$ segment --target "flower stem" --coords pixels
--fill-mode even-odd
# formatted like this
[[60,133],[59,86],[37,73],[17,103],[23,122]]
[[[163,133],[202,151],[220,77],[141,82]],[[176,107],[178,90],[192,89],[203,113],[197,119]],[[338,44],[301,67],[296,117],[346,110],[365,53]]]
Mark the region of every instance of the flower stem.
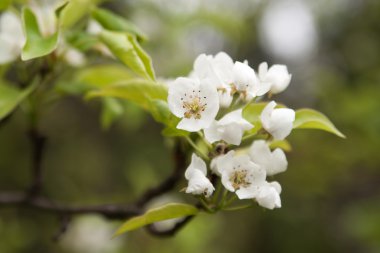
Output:
[[210,158],[200,150],[198,146],[192,141],[190,137],[186,137],[186,139],[189,143],[200,156],[207,161],[209,161]]

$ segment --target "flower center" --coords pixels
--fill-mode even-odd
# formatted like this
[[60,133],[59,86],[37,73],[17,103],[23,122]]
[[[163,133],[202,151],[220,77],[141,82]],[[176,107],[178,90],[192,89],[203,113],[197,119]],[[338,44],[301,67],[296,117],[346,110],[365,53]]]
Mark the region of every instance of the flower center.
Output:
[[[202,102],[202,100],[200,96],[199,95],[200,91],[199,89],[198,94],[195,94],[195,90],[193,90],[193,93],[189,96],[185,93],[185,97],[189,98],[187,100],[182,102],[182,107],[186,110],[184,114],[184,117],[188,119],[192,118],[197,119],[201,119],[202,115],[201,115],[203,111],[205,111],[207,104],[207,103]],[[206,99],[206,96],[202,98]],[[181,100],[185,100],[182,97]]]
[[229,180],[232,184],[233,188],[236,190],[242,187],[247,187],[252,183],[247,180],[247,174],[248,174],[247,170],[235,170],[231,175]]

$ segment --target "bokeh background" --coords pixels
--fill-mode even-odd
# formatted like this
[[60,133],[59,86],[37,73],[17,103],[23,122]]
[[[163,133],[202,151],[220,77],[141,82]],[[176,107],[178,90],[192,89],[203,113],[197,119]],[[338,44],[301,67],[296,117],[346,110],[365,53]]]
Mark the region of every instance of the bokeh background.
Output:
[[[76,217],[60,240],[56,243],[50,240],[60,227],[56,216],[29,209],[0,208],[0,253],[57,252],[61,253],[182,252],[262,252],[329,252],[380,252],[380,1],[374,0],[286,0],[282,1],[238,0],[120,0],[104,2],[103,6],[129,18],[148,34],[150,39],[144,46],[152,57],[157,74],[165,79],[189,74],[194,58],[201,53],[214,54],[223,50],[237,60],[247,59],[251,66],[257,67],[260,62],[286,64],[293,77],[290,87],[276,99],[293,108],[310,107],[324,112],[348,138],[344,140],[324,132],[304,130],[294,131],[290,138],[293,149],[288,155],[289,164],[288,171],[276,177],[283,187],[282,200],[283,208],[272,211],[256,208],[235,212],[212,215],[201,215],[191,222],[173,238],[161,239],[152,237],[143,229],[110,241],[110,236],[120,223],[108,221],[99,216]],[[99,124],[99,104],[74,96],[63,99],[52,108],[46,109],[40,127],[48,139],[47,152],[43,162],[45,182],[43,193],[64,203],[95,204],[132,201],[147,188],[160,182],[171,171],[169,141],[160,136],[161,127],[151,117],[128,103],[123,117],[105,131]],[[0,190],[24,190],[30,180],[30,144],[26,136],[26,123],[23,113],[17,112],[0,130]],[[174,192],[155,201],[182,200],[183,194]]]

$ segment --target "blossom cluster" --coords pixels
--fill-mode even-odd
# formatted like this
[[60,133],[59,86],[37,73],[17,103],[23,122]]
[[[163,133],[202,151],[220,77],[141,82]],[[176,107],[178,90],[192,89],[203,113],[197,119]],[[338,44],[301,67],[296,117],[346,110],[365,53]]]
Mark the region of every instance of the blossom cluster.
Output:
[[284,140],[291,132],[295,118],[294,110],[286,108],[276,108],[276,101],[270,101],[262,111],[260,116],[261,132],[265,134],[266,138],[256,138],[247,150],[241,144],[244,136],[249,136],[250,132],[254,127],[254,122],[250,122],[243,117],[244,108],[250,104],[254,103],[266,95],[270,97],[285,90],[289,85],[291,77],[285,65],[274,65],[269,68],[267,63],[260,63],[257,74],[246,62],[233,61],[225,52],[220,52],[214,56],[202,54],[197,57],[194,63],[193,70],[188,77],[180,77],[169,84],[168,97],[169,108],[174,115],[181,119],[176,128],[190,132],[197,132],[208,143],[210,155],[218,145],[224,145],[228,153],[220,152],[210,157],[211,161],[201,158],[193,153],[191,163],[185,173],[185,178],[189,181],[185,192],[209,198],[214,194],[215,187],[207,175],[207,166],[211,172],[220,178],[226,192],[233,192],[240,199],[253,199],[261,206],[271,209],[281,207],[281,185],[277,182],[268,182],[267,177],[287,170],[287,161],[284,151],[278,147],[272,151],[270,147],[270,141],[277,140]]

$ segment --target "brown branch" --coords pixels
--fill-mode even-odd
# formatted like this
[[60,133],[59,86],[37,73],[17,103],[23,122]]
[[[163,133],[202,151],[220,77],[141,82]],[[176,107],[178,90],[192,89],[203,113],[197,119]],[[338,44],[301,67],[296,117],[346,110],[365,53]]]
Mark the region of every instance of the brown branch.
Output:
[[29,193],[17,192],[9,192],[7,193],[0,193],[0,207],[9,206],[20,206],[32,208],[61,215],[69,215],[88,214],[92,213],[96,214],[100,214],[107,218],[112,219],[124,219],[140,214],[142,210],[133,205],[123,205],[109,204],[105,205],[83,206],[75,206],[59,204],[52,201],[45,197],[38,196],[34,197],[30,197]]
[[152,234],[159,237],[170,237],[174,235],[189,222],[195,217],[193,216],[187,216],[182,220],[178,222],[171,228],[167,230],[160,230],[153,224],[150,225],[146,227],[147,231]]

